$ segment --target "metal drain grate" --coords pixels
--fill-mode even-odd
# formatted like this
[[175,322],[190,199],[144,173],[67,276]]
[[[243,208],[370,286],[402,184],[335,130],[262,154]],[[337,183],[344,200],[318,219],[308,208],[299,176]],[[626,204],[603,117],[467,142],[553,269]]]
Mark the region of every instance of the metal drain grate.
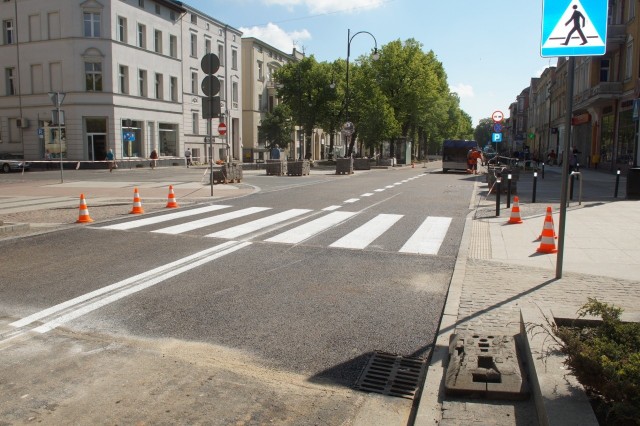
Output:
[[406,357],[382,352],[374,352],[368,364],[363,371],[355,387],[359,390],[378,393],[385,395],[410,399],[414,398],[425,373],[426,369],[426,359]]

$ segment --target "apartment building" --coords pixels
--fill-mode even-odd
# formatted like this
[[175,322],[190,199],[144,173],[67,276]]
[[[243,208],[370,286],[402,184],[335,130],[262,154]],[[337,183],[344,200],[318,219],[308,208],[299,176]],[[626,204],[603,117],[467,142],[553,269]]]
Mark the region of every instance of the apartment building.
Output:
[[[240,32],[180,2],[167,0],[48,0],[45,9],[39,0],[1,0],[0,5],[2,28],[0,53],[4,87],[0,87],[0,152],[22,153],[26,159],[37,160],[46,157],[88,161],[102,161],[110,148],[118,159],[145,159],[155,149],[161,157],[181,157],[187,147],[193,148],[194,156],[204,156],[210,151],[205,143],[206,121],[202,119],[200,82],[204,75],[200,68],[200,60],[205,52],[217,49],[223,64],[218,74],[222,83],[221,96],[225,101],[225,119],[230,123],[229,142],[231,155],[239,159],[241,138]],[[59,121],[54,113],[50,93],[60,93],[62,115]],[[213,148],[214,158],[221,154]]]

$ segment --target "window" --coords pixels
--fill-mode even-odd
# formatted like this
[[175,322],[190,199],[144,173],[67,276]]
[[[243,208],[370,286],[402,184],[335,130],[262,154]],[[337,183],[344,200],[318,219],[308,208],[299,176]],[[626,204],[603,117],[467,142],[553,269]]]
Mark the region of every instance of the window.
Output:
[[102,64],[98,62],[85,62],[85,89],[88,91],[102,91]]
[[147,97],[147,71],[145,70],[139,70],[138,75],[138,87],[139,95],[142,97]]
[[4,44],[14,44],[15,42],[15,31],[13,23],[13,20],[6,20],[4,21],[3,22],[3,26]]
[[44,88],[43,67],[41,64],[31,64],[31,93],[33,94],[44,93]]
[[226,86],[223,78],[218,77],[218,78],[220,82],[220,93],[219,91],[220,100],[223,101],[226,99]]
[[158,99],[162,100],[164,98],[163,91],[163,75],[156,72],[155,77],[155,98]]
[[191,23],[193,24],[197,24],[197,15],[193,13],[190,16]]
[[222,44],[218,44],[218,52],[217,56],[218,56],[220,62],[220,66],[223,67],[224,65],[225,60],[224,51],[224,47]]
[[257,63],[258,73],[258,80],[263,81],[264,79],[263,63],[262,61],[258,61]]
[[128,67],[126,66],[121,65],[120,67],[119,65],[119,92],[123,94],[128,94],[129,92],[128,77]]
[[125,43],[127,42],[127,19],[119,16],[117,19],[118,25],[117,31],[118,41]]
[[178,82],[177,77],[170,77],[170,89],[171,101],[175,101],[174,102],[178,101]]
[[15,68],[6,68],[5,71],[6,94],[7,95],[15,95],[16,93],[15,74]]
[[161,8],[159,4],[156,4],[155,7],[155,13],[158,15],[162,14],[161,13]]
[[197,35],[192,33],[190,36],[190,53],[191,57],[197,57]]
[[156,53],[162,53],[162,32],[159,30],[155,30],[154,33],[154,49]]
[[211,53],[211,40],[207,38],[205,38],[205,53]]
[[146,26],[142,24],[138,24],[138,47],[145,48],[146,48]]
[[257,107],[258,111],[262,111],[263,109],[263,96],[264,95],[260,94],[258,96],[258,103]]
[[238,53],[237,49],[232,49],[232,69],[234,70],[238,70]]
[[58,12],[51,12],[47,14],[48,32],[48,39],[60,39],[60,17]]
[[629,20],[633,19],[635,16],[635,10],[636,6],[635,5],[635,1],[629,1],[629,17],[628,15]]
[[138,0],[138,6],[142,8],[144,8],[144,0]]
[[94,12],[84,12],[84,37],[100,37],[100,13]]
[[174,11],[172,10],[169,12],[170,18],[171,21],[175,21],[176,19],[176,15]]
[[196,94],[198,94],[198,73],[194,71],[192,71],[191,76],[191,93]]
[[170,35],[169,39],[170,41],[170,56],[174,58],[177,58],[177,37],[174,35]]
[[609,81],[610,61],[609,59],[601,59],[600,62],[600,82],[607,82]]
[[199,121],[199,116],[198,112],[192,112],[192,132],[194,135],[198,135],[199,133],[199,126],[198,119]]
[[625,79],[630,79],[632,75],[633,53],[633,41],[631,41],[627,44],[626,48],[626,52],[625,73]]
[[238,108],[238,84],[237,82],[233,82],[232,85],[232,98],[233,108]]

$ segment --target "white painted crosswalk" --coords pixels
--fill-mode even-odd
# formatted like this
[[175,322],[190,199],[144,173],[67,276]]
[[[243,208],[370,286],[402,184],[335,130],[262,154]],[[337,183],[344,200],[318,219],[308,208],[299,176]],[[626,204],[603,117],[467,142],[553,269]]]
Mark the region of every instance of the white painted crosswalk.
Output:
[[[373,244],[376,250],[391,250],[403,253],[426,255],[437,255],[445,239],[453,218],[428,216],[421,221],[415,217],[407,218],[401,214],[371,214],[363,212],[335,211],[328,209],[316,211],[308,209],[292,209],[277,211],[269,207],[253,207],[238,209],[228,205],[212,205],[177,212],[131,220],[106,226],[95,225],[94,227],[110,230],[127,231],[145,227],[144,231],[162,234],[176,235],[188,233],[193,236],[199,232],[203,237],[231,240],[235,239],[294,245],[311,241],[316,245],[319,241],[331,248],[365,250]],[[392,237],[394,248],[384,248],[390,239],[385,238],[385,234]],[[397,241],[398,234],[404,235],[405,243],[399,248],[403,240]],[[235,221],[225,228],[225,222]]]

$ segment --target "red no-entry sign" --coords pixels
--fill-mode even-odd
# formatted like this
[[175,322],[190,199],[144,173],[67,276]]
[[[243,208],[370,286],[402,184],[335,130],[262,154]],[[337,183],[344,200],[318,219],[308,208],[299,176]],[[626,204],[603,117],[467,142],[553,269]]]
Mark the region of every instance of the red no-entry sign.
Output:
[[227,130],[227,127],[225,123],[220,123],[218,126],[218,131],[219,135],[225,135]]

